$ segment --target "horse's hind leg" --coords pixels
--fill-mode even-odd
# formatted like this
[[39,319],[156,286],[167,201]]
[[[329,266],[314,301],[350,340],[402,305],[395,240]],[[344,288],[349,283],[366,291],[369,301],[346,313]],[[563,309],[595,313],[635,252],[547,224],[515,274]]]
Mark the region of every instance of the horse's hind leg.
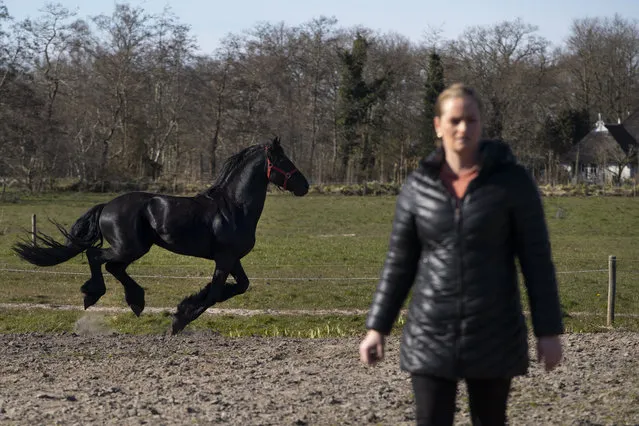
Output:
[[89,264],[91,272],[91,278],[84,283],[81,288],[81,291],[84,295],[84,310],[96,303],[106,292],[106,288],[103,275],[101,270],[101,266],[105,261],[104,256],[106,249],[92,247],[86,250],[86,254]]
[[117,280],[121,282],[124,288],[126,301],[136,316],[140,316],[145,306],[145,291],[140,285],[127,274],[126,269],[130,264],[132,262],[118,261],[108,261],[105,266],[106,270],[112,274]]
[[111,246],[109,255],[105,259],[106,263],[105,268],[110,273],[122,284],[125,292],[125,300],[134,313],[139,317],[145,306],[145,292],[143,288],[127,274],[126,270],[129,265],[146,254],[150,249],[152,244],[142,222],[139,218],[134,221],[134,225],[123,220],[115,220],[105,225],[107,240]]

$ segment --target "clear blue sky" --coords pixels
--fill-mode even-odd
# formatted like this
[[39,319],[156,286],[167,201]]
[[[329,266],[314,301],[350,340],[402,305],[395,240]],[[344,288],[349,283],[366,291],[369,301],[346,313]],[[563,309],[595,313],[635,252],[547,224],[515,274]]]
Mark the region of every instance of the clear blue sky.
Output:
[[[133,0],[121,2],[140,7],[151,13],[159,13],[168,5],[181,22],[190,25],[202,52],[210,53],[217,47],[220,40],[230,33],[240,33],[261,21],[276,23],[283,22],[291,26],[298,25],[323,15],[337,18],[339,28],[360,25],[383,32],[397,32],[416,42],[422,41],[424,33],[430,29],[439,29],[443,38],[455,38],[467,27],[477,25],[490,25],[519,17],[529,24],[536,25],[539,29],[538,34],[546,38],[556,45],[561,45],[568,33],[573,19],[589,17],[612,17],[616,12],[628,19],[639,19],[639,0],[442,0],[438,1],[420,0],[204,0]],[[61,4],[71,10],[76,10],[81,18],[102,14],[110,15],[114,9],[115,1],[87,0],[59,0]],[[37,16],[47,0],[4,0],[10,14],[18,19]]]

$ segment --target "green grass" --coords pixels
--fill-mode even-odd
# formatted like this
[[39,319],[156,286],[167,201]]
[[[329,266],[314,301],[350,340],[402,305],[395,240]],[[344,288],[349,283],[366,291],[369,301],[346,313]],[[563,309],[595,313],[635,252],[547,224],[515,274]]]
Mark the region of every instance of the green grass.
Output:
[[17,310],[11,309],[0,309],[0,333],[15,333],[46,332],[57,333],[73,331],[74,325],[83,313],[76,311],[57,311],[38,309],[21,309]]
[[[231,299],[218,307],[225,308],[267,309],[368,309],[386,252],[395,202],[395,196],[365,197],[330,195],[314,195],[298,198],[283,194],[270,194],[258,227],[256,247],[242,262],[252,282],[247,294]],[[569,331],[603,331],[606,317],[608,275],[606,271],[609,254],[617,256],[617,271],[616,327],[639,330],[638,320],[626,314],[639,314],[639,199],[619,197],[563,198],[544,198],[563,305],[568,312],[584,312],[592,315],[565,318]],[[80,305],[82,301],[79,288],[89,275],[86,257],[79,256],[64,264],[49,268],[37,268],[21,261],[11,252],[11,246],[31,227],[31,214],[37,214],[39,229],[57,236],[57,229],[46,219],[51,218],[68,226],[93,204],[109,200],[114,195],[94,194],[47,194],[0,204],[0,303],[35,303]],[[199,289],[210,279],[215,265],[210,261],[177,255],[155,247],[148,254],[129,268],[129,272],[146,290],[148,307],[173,307],[185,296]],[[221,318],[217,316],[202,316],[189,327],[210,328],[232,335],[279,333],[285,335],[349,334],[363,329],[363,318],[346,316],[330,319],[319,316],[253,317]],[[56,329],[55,322],[72,328],[82,312],[65,312],[50,316],[41,311],[36,314],[25,311],[22,318],[34,331]],[[119,316],[113,324],[121,332],[156,331],[169,326],[167,316],[145,314],[141,319]],[[100,306],[126,307],[121,285],[106,273],[107,294],[98,302]],[[17,330],[16,324],[7,328],[8,313],[0,316],[0,331]],[[42,326],[33,318],[33,314],[43,316]],[[18,315],[18,311],[11,309],[12,315]]]
[[[55,332],[145,334],[161,334],[169,331],[171,323],[170,313],[143,314],[139,319],[131,313],[117,314],[107,314],[99,312],[63,311],[54,311],[46,309],[15,309],[0,309],[0,333]],[[208,315],[204,314],[186,330],[212,330],[228,337],[245,337],[249,336],[315,338],[355,336],[362,333],[363,315],[340,316],[336,315],[287,315],[283,316],[263,315],[244,316],[222,315]],[[403,324],[401,317],[397,324]]]

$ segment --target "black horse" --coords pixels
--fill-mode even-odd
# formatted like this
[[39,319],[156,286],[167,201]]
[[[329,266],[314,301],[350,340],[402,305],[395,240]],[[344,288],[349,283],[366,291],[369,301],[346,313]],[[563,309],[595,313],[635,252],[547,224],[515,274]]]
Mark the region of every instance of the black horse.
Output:
[[[57,225],[67,240],[63,245],[46,234],[38,233],[36,245],[28,240],[15,244],[13,249],[22,259],[39,266],[50,266],[62,263],[85,251],[91,271],[91,277],[81,288],[85,309],[95,304],[106,291],[101,265],[124,285],[125,301],[138,317],[145,307],[144,290],[126,272],[127,266],[147,253],[154,244],[175,253],[215,260],[215,269],[211,282],[198,292],[183,299],[173,317],[172,333],[176,334],[211,306],[245,292],[250,284],[240,260],[254,248],[256,228],[264,206],[269,181],[299,197],[305,195],[309,187],[307,180],[286,155],[277,137],[272,142],[249,147],[227,159],[213,187],[193,197],[180,197],[141,192],[132,192],[119,196],[108,202],[94,206],[78,219],[68,231]],[[225,283],[229,274],[235,279],[235,283]],[[109,243],[110,248],[101,248],[104,239]]]

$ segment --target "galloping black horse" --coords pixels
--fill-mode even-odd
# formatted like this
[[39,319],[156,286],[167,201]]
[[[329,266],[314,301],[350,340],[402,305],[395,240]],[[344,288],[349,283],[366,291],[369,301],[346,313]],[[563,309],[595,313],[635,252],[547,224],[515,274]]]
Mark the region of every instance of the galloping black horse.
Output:
[[[109,202],[94,206],[78,219],[68,232],[59,224],[59,229],[67,239],[63,245],[44,233],[37,235],[38,245],[26,241],[15,244],[13,248],[22,259],[39,266],[51,266],[64,262],[86,250],[92,277],[81,287],[85,309],[95,304],[106,291],[101,265],[105,263],[105,269],[124,285],[126,302],[138,317],[145,307],[144,290],[125,272],[128,266],[148,252],[154,243],[174,253],[215,260],[215,270],[211,282],[198,292],[187,297],[178,305],[172,324],[172,333],[176,334],[211,306],[245,292],[250,284],[240,260],[254,248],[256,227],[264,207],[268,183],[272,183],[299,196],[306,195],[309,187],[307,180],[286,155],[281,147],[279,137],[270,143],[251,146],[232,156],[225,163],[214,185],[205,191],[193,197],[180,197],[141,192],[132,192],[117,197]],[[236,284],[225,283],[229,274],[234,277]],[[104,239],[109,243],[110,248],[101,248]]]

